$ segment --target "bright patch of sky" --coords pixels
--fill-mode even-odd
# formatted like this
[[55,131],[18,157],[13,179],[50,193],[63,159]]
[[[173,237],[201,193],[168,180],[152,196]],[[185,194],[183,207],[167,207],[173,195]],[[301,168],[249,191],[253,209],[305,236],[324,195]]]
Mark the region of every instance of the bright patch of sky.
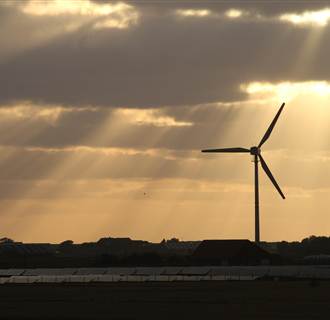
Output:
[[158,110],[140,109],[122,109],[122,108],[115,111],[120,116],[124,116],[126,121],[140,125],[144,125],[148,124],[160,127],[169,126],[167,127],[184,126],[190,126],[193,124],[189,122],[177,121],[173,118],[169,116],[162,115]]
[[30,1],[21,7],[22,12],[29,15],[42,16],[53,16],[68,15],[84,17],[88,18],[93,17],[104,17],[104,20],[98,21],[94,24],[94,29],[109,28],[117,28],[121,29],[126,28],[133,24],[136,24],[138,19],[138,13],[133,6],[121,2],[113,3],[98,3],[87,0],[78,0],[74,1],[60,0],[55,0],[51,1]]
[[227,13],[225,13],[227,17],[232,18],[236,18],[240,17],[243,13],[242,11],[235,9],[231,9],[227,11],[225,12]]
[[297,25],[311,25],[316,26],[323,27],[327,25],[330,19],[330,9],[326,8],[325,9],[317,11],[307,11],[300,14],[284,14],[280,16],[280,20],[285,21],[287,21]]
[[176,13],[181,16],[188,17],[203,17],[207,16],[211,14],[211,11],[206,9],[194,10],[196,9],[188,9],[184,10],[180,9],[175,11],[177,12]]
[[307,82],[283,82],[275,84],[267,82],[254,82],[241,86],[242,90],[246,91],[247,93],[256,95],[259,94],[265,94],[271,96],[277,96],[281,100],[289,101],[301,94],[314,94],[320,96],[328,96],[330,93],[330,84],[326,81],[309,81]]

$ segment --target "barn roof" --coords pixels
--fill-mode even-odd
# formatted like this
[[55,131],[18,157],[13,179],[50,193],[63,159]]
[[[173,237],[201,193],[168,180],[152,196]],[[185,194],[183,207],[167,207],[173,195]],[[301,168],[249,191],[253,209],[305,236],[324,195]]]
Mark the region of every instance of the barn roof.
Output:
[[267,257],[270,255],[266,251],[261,248],[254,243],[248,240],[244,239],[242,240],[239,239],[235,240],[206,240],[202,241],[193,254],[193,257],[199,259],[229,259],[243,257]]

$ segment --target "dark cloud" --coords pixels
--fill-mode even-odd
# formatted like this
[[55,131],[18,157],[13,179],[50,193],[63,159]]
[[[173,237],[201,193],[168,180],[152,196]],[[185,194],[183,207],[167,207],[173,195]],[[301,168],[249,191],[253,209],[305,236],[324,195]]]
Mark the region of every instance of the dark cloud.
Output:
[[[85,26],[74,32],[64,34],[21,53],[14,58],[0,65],[0,103],[18,100],[26,100],[75,106],[86,105],[142,107],[189,105],[219,101],[230,101],[243,99],[247,97],[240,89],[240,83],[259,80],[271,81],[325,79],[329,78],[329,65],[327,61],[330,53],[327,44],[322,42],[310,61],[308,68],[295,68],[296,61],[302,54],[311,31],[307,28],[297,28],[289,24],[273,20],[206,18],[180,19],[174,15],[162,14],[162,6],[158,7],[157,14],[146,15],[142,5],[140,22],[135,26],[125,29],[92,30],[90,26]],[[324,39],[328,37],[329,31],[327,27],[323,32]]]
[[18,99],[57,103],[68,105],[90,105],[149,107],[164,105],[190,104],[208,101],[237,99],[242,96],[230,82],[229,77],[225,78],[214,72],[214,65],[203,60],[206,44],[197,44],[198,39],[187,39],[184,33],[174,39],[170,38],[176,31],[172,27],[163,25],[167,30],[154,26],[142,27],[129,31],[100,31],[90,34],[83,32],[61,38],[51,44],[24,54],[6,65],[0,67],[1,74],[0,81],[3,87],[1,98],[3,102]]

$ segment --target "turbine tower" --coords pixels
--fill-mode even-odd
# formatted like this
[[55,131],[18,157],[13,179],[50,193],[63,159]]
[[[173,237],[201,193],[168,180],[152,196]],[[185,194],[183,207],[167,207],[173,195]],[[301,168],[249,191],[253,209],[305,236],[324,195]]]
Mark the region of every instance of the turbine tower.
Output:
[[259,244],[260,238],[259,211],[259,193],[258,170],[258,166],[259,160],[263,169],[283,199],[286,199],[278,184],[272,174],[265,161],[261,155],[261,148],[263,144],[267,141],[270,136],[275,125],[284,107],[285,103],[282,103],[280,108],[260,142],[258,146],[254,146],[249,149],[237,147],[233,148],[210,149],[202,150],[202,152],[213,153],[250,153],[253,157],[255,177],[255,242]]

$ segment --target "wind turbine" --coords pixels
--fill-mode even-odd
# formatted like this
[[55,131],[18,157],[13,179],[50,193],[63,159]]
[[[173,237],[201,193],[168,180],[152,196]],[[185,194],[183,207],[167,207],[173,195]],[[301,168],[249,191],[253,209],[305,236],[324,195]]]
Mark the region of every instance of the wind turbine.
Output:
[[202,150],[202,152],[213,153],[250,153],[253,157],[255,177],[255,242],[259,244],[260,238],[259,211],[259,194],[258,171],[258,162],[260,161],[262,169],[263,169],[283,199],[286,199],[278,184],[272,174],[265,161],[261,155],[261,148],[263,144],[267,141],[270,136],[275,125],[284,107],[285,103],[282,103],[280,108],[260,142],[258,146],[254,146],[249,149],[237,147],[233,148],[210,149]]

